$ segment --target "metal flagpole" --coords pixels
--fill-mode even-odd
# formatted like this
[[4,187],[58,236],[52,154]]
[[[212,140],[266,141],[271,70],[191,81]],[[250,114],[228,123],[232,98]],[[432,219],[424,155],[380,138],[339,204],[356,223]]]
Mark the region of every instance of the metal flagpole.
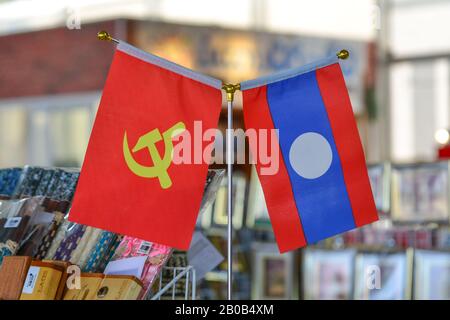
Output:
[[227,159],[228,192],[227,197],[227,215],[228,219],[227,224],[227,299],[232,300],[233,277],[232,276],[232,265],[233,261],[232,256],[233,223],[232,225],[233,207],[232,180],[234,156],[233,125],[233,106],[234,94],[237,89],[238,91],[240,87],[239,83],[235,85],[231,84],[224,84],[222,88],[226,92],[227,102],[227,118],[228,122],[227,129],[227,145],[226,149]]

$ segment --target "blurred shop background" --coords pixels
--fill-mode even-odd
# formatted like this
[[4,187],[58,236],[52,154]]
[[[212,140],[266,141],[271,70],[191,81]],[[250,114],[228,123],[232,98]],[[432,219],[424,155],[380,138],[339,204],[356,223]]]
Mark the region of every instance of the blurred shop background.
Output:
[[[96,32],[106,29],[116,38],[200,72],[234,83],[310,62],[331,55],[344,48],[350,50],[350,59],[341,62],[367,158],[372,186],[381,220],[367,227],[352,231],[301,250],[278,255],[259,182],[251,165],[237,165],[235,175],[234,221],[235,225],[235,298],[302,299],[450,299],[450,244],[449,227],[450,207],[449,164],[446,159],[450,157],[450,0],[229,0],[225,2],[206,0],[60,0],[4,1],[0,2],[0,168],[29,165],[67,167],[81,166],[103,86],[114,51],[114,44],[97,40]],[[225,256],[226,252],[226,193],[224,184],[214,204],[199,217],[198,227]],[[226,260],[199,282],[199,299],[226,298]],[[235,128],[243,128],[242,100],[238,93],[234,112]],[[225,108],[220,123],[221,130],[226,128]]]

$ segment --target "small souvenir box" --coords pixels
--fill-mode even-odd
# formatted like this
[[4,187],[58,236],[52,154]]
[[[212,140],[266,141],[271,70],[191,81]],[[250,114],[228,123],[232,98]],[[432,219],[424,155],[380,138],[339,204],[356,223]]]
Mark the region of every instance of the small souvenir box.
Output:
[[80,285],[79,289],[75,288],[68,288],[64,296],[63,300],[95,300],[98,291],[103,281],[104,274],[100,273],[81,273],[79,285]]
[[20,298],[20,300],[53,300],[56,298],[64,272],[64,268],[53,263],[36,261],[33,261],[28,271]]
[[134,276],[116,275],[106,275],[97,293],[96,300],[134,300],[138,299],[143,287],[142,282]]
[[0,300],[19,300],[25,280],[27,276],[27,272],[29,268],[31,261],[31,257],[21,256],[8,256],[4,258],[2,265],[0,269]]
[[139,296],[143,287],[142,282],[134,276],[116,275],[106,275],[99,273],[82,273],[81,276],[79,289],[74,288],[70,288],[65,292],[64,300],[136,300]]
[[50,260],[42,260],[42,262],[51,264],[58,267],[63,268],[63,272],[59,286],[57,292],[55,296],[55,300],[61,300],[63,297],[65,293],[67,286],[66,282],[68,281],[68,278],[70,274],[68,268],[73,265],[71,263],[66,261]]

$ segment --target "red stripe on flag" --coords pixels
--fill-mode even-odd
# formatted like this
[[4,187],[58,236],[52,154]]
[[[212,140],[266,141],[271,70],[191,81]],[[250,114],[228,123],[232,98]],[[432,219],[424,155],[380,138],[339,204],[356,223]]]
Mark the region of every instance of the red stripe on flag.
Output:
[[[256,167],[261,184],[263,188],[265,199],[275,236],[280,252],[284,252],[305,246],[306,242],[291,186],[289,177],[283,159],[280,148],[278,146],[279,170],[273,175],[261,175],[261,164],[254,145],[250,144],[251,151],[253,156],[257,161]],[[268,129],[266,145],[271,147],[270,140],[270,130],[274,129],[273,121],[271,117],[267,100],[267,87],[263,86],[249,90],[243,91],[243,112],[246,129],[256,129],[259,134],[259,129]],[[258,138],[258,150],[261,142],[260,138]]]
[[373,197],[367,170],[363,148],[360,139],[347,89],[345,83],[339,64],[338,63],[316,70],[316,76],[324,103],[327,111],[336,145],[341,161],[344,178],[351,204],[355,223],[358,227],[378,220],[378,216]]

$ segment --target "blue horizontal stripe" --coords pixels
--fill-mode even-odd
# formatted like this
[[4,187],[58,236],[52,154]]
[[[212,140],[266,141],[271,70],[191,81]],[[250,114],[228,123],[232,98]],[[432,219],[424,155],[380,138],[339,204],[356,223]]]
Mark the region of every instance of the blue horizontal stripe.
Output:
[[[279,138],[281,151],[286,165],[300,218],[302,223],[307,243],[314,243],[325,238],[338,234],[356,227],[353,217],[351,206],[343,176],[342,167],[325,107],[316,78],[315,71],[311,71],[289,79],[267,85],[267,99],[275,128],[279,129]],[[323,175],[315,179],[306,179],[297,174],[289,160],[289,152],[292,144],[297,137],[308,132],[313,132],[322,135],[330,145],[333,157],[330,167]]]

